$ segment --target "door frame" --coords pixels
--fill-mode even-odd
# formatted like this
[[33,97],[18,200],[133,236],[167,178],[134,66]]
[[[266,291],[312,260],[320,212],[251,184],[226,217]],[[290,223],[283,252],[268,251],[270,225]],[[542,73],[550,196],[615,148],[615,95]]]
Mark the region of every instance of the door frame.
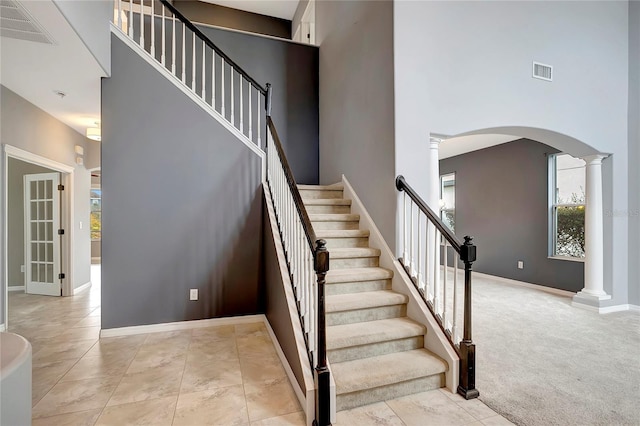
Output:
[[62,281],[62,296],[73,296],[74,246],[74,227],[70,225],[74,224],[74,187],[73,187],[75,167],[67,165],[7,144],[2,144],[2,183],[1,210],[3,214],[2,229],[2,256],[0,256],[0,265],[3,272],[1,277],[4,302],[4,329],[8,328],[8,273],[7,269],[8,245],[8,159],[12,158],[51,169],[60,173],[60,181],[65,189],[60,201],[61,211],[61,224],[68,238],[63,238],[61,254],[62,258],[61,267],[65,273],[65,277]]

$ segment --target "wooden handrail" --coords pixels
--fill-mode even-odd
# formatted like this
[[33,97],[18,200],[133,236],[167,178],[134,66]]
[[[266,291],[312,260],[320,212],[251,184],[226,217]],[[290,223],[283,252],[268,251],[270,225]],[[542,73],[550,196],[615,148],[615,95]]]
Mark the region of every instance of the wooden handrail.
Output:
[[198,36],[206,45],[212,49],[221,57],[233,68],[261,93],[266,96],[267,90],[257,82],[217,46],[189,20],[167,0],[158,0],[167,8],[188,28]]
[[396,179],[396,188],[400,191],[405,191],[416,205],[429,219],[438,230],[447,240],[452,247],[460,254],[462,250],[463,245],[448,227],[444,224],[440,218],[415,191],[406,181],[402,175],[399,175]]
[[269,129],[272,134],[275,146],[281,161],[288,186],[290,190],[307,239],[311,251],[315,254],[316,250],[316,242],[318,241],[302,199],[281,143],[272,119],[268,115],[267,120],[267,124]]

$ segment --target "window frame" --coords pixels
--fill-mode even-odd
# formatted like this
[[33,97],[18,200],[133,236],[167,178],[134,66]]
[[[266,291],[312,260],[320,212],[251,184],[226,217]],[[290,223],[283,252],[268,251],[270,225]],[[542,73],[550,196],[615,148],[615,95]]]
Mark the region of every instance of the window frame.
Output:
[[[455,170],[454,172],[446,173],[439,176],[439,198],[440,202],[439,211],[439,216],[443,223],[455,234],[456,210],[456,180],[457,178]],[[454,193],[453,195],[454,205],[453,209],[444,209],[444,178],[451,177],[449,176],[453,176],[453,181]],[[450,227],[448,222],[444,218],[444,213],[447,211],[453,211],[453,228]]]
[[[100,212],[100,225],[101,225],[102,199],[102,188],[90,188],[90,219],[89,223],[90,239],[92,241],[101,241],[102,231],[101,226],[99,231],[93,231],[91,228],[91,219],[92,213],[96,212]],[[100,200],[100,210],[93,210],[93,200],[97,200],[95,199]],[[94,191],[99,191],[101,197],[97,198],[91,196]],[[93,238],[94,232],[99,232],[100,236],[99,238]]]
[[548,258],[552,259],[573,261],[580,262],[585,262],[586,250],[585,251],[585,257],[580,257],[557,254],[557,238],[558,234],[557,217],[557,212],[559,207],[582,207],[586,210],[586,203],[557,203],[557,157],[561,155],[571,155],[563,152],[560,152],[548,155],[548,245]]

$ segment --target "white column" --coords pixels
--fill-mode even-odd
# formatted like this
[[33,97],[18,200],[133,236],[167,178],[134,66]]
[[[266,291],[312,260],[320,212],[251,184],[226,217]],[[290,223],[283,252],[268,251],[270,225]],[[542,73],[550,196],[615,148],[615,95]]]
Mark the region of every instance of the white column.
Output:
[[[439,154],[439,145],[443,140],[435,137],[430,137],[429,146],[428,171],[429,183],[427,197],[426,201],[429,207],[438,215],[440,206],[439,202],[440,196]],[[436,228],[429,223],[428,227],[429,231],[427,240],[428,248],[426,251],[430,254],[426,263],[427,269],[425,281],[431,284],[431,288],[435,297],[439,300],[439,292],[441,288],[439,271],[440,257],[439,241],[435,237]],[[439,312],[438,306],[435,306],[436,312]]]
[[602,182],[602,161],[607,155],[593,155],[582,158],[586,161],[586,189],[585,196],[586,200],[585,215],[585,262],[584,267],[585,271],[584,288],[575,296],[573,301],[578,304],[590,301],[606,300],[611,298],[604,290],[604,270],[603,266],[604,246],[603,207]]

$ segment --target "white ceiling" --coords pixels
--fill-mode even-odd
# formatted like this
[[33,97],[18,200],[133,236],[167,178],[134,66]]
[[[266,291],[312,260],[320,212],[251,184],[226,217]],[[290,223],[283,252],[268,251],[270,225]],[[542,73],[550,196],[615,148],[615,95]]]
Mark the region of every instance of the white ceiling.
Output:
[[[47,31],[56,44],[46,44],[4,37],[0,37],[0,83],[27,100],[84,135],[87,127],[93,127],[100,116],[100,78],[104,76],[104,71],[52,1],[23,1],[19,2],[37,23]],[[63,91],[66,95],[63,99],[53,91]]]
[[476,135],[470,135],[448,138],[444,139],[439,146],[439,159],[443,159],[482,149],[516,140],[522,138],[519,136],[496,134],[480,134]]
[[299,2],[299,0],[199,0],[204,2],[241,10],[284,19],[292,20]]

